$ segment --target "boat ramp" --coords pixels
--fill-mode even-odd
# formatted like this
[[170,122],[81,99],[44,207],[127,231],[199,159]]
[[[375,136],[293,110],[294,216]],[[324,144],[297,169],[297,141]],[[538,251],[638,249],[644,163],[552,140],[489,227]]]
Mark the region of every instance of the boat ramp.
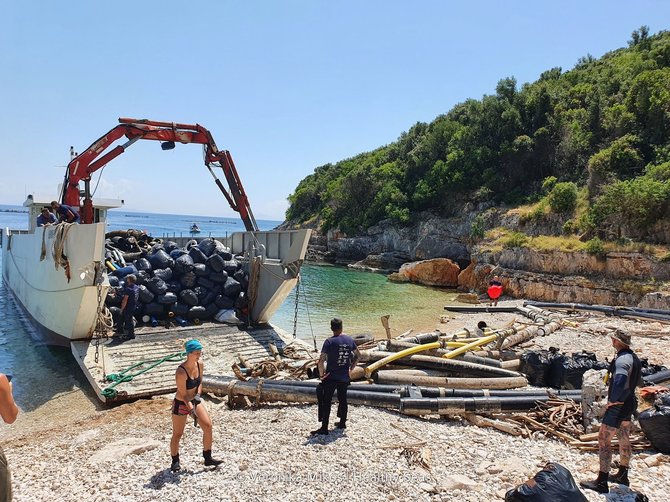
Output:
[[136,329],[136,339],[121,342],[118,338],[80,340],[71,342],[72,352],[99,398],[104,402],[120,401],[175,392],[175,372],[177,367],[185,358],[183,345],[185,340],[197,338],[204,347],[202,356],[207,374],[233,375],[232,366],[242,360],[249,366],[280,357],[275,354],[290,352],[289,347],[303,359],[296,362],[297,367],[316,356],[314,350],[303,342],[295,339],[279,328],[268,324],[253,328],[208,323],[198,326],[163,328],[142,327]]

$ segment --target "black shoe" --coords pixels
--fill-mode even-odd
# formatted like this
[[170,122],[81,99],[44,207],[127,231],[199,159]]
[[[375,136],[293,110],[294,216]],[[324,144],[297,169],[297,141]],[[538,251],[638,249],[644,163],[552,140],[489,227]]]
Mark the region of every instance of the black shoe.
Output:
[[135,335],[133,334],[132,335],[128,335],[125,337],[128,341],[129,340],[135,339]]
[[224,460],[220,460],[212,458],[211,454],[211,450],[204,450],[203,453],[204,461],[205,459],[204,464],[207,466],[217,466],[224,462],[222,461]]
[[608,472],[599,472],[597,479],[593,481],[580,482],[580,486],[586,489],[592,490],[601,493],[609,493],[608,482],[607,483],[608,476]]
[[171,470],[174,473],[178,472],[182,469],[180,469],[180,464],[179,457],[178,455],[172,457]]
[[317,435],[328,435],[329,433],[330,432],[326,429],[320,428],[316,430],[310,432],[310,435],[314,436]]
[[346,429],[346,423],[342,421],[338,422],[336,422],[335,425],[338,429]]
[[620,468],[616,474],[610,474],[608,477],[608,481],[616,483],[627,486],[631,486],[628,478],[628,474],[627,470],[622,471]]

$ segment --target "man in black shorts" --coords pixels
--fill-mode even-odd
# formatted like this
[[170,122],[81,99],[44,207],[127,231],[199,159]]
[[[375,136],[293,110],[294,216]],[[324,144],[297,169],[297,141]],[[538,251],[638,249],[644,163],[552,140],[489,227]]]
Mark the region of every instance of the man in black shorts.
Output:
[[[599,430],[599,451],[600,467],[598,476],[595,481],[581,482],[582,487],[602,493],[609,493],[608,480],[629,486],[628,471],[632,451],[630,441],[631,416],[637,407],[637,400],[634,391],[641,378],[641,362],[635,353],[630,349],[631,341],[630,334],[618,329],[611,334],[613,348],[617,350],[616,356],[610,365],[608,372],[608,399],[607,408]],[[611,441],[616,433],[619,440],[619,447],[620,459],[618,472],[610,477],[609,472],[612,456]]]

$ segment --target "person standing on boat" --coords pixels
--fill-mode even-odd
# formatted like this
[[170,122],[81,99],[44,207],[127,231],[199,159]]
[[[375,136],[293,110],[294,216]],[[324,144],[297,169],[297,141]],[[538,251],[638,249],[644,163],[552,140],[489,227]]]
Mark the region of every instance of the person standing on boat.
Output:
[[60,220],[69,223],[80,223],[80,218],[78,210],[71,206],[61,204],[56,201],[52,201],[51,206],[52,210],[58,215]]
[[122,329],[126,339],[135,339],[134,328],[134,313],[136,308],[139,295],[139,287],[136,283],[136,277],[134,274],[130,274],[125,277],[125,285],[121,292],[122,296],[121,305],[122,321]]
[[[10,424],[15,421],[19,411],[14,400],[12,392],[12,385],[10,381],[11,377],[0,373],[0,415],[5,423]],[[0,502],[7,502],[12,500],[11,476],[4,453],[0,447]]]
[[321,423],[321,428],[311,432],[311,435],[329,435],[328,428],[332,399],[336,389],[338,394],[338,416],[341,420],[335,424],[338,429],[345,429],[348,412],[347,389],[350,383],[350,372],[356,365],[360,357],[360,353],[353,339],[349,336],[342,333],[342,319],[334,318],[331,322],[331,330],[334,334],[324,342],[318,364],[318,369],[321,381],[316,389],[318,404],[318,419]]
[[57,223],[57,219],[55,215],[50,211],[48,207],[43,207],[40,216],[39,214],[36,221],[37,223],[37,227],[40,227]]
[[[616,357],[611,363],[607,374],[608,382],[608,398],[607,407],[600,427],[598,436],[600,468],[598,476],[595,481],[581,482],[582,487],[602,493],[609,493],[608,481],[629,486],[628,472],[632,451],[630,440],[631,418],[633,413],[637,408],[637,400],[634,391],[641,379],[641,362],[635,353],[630,349],[631,341],[631,335],[617,328],[611,335],[612,345],[617,351]],[[619,441],[619,471],[613,475],[608,475],[612,458],[611,441],[616,433]]]
[[217,466],[224,461],[213,458],[211,453],[213,441],[212,423],[206,408],[201,404],[202,379],[204,371],[204,364],[200,359],[202,352],[202,344],[197,340],[193,339],[185,343],[186,361],[179,366],[176,371],[176,385],[177,389],[172,408],[172,417],[173,431],[170,446],[172,459],[171,472],[180,472],[179,445],[189,415],[193,417],[195,426],[201,426],[203,433],[203,449],[204,465],[209,466]]

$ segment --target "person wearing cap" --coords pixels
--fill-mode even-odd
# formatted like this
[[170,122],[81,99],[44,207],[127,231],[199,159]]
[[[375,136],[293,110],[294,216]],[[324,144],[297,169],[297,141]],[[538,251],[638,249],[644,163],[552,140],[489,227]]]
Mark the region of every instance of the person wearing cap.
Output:
[[204,371],[204,364],[200,359],[202,352],[202,344],[197,340],[193,339],[185,343],[186,361],[179,366],[176,371],[176,383],[177,389],[172,408],[172,417],[173,431],[170,446],[172,460],[171,467],[171,472],[177,472],[181,470],[179,455],[179,446],[189,414],[194,420],[194,426],[201,426],[203,433],[203,449],[204,465],[209,466],[217,466],[223,462],[213,458],[211,453],[213,441],[212,423],[206,408],[201,404],[202,378]]
[[348,412],[347,391],[350,381],[350,372],[356,365],[360,357],[360,353],[353,339],[349,336],[342,333],[342,320],[334,317],[331,321],[331,330],[333,335],[325,341],[322,347],[320,358],[317,365],[321,382],[316,389],[318,404],[318,419],[321,423],[321,428],[311,432],[311,435],[325,435],[329,434],[328,428],[331,405],[335,389],[338,394],[338,410],[337,415],[341,420],[335,424],[338,429],[345,429]]
[[36,218],[37,227],[48,226],[46,225],[56,224],[57,220],[56,216],[52,213],[48,207],[42,207],[40,215]]
[[[608,398],[607,407],[600,427],[598,436],[600,469],[598,476],[595,481],[581,482],[582,487],[602,493],[609,493],[608,481],[610,481],[629,486],[628,472],[632,451],[630,440],[631,417],[637,406],[637,401],[634,390],[641,378],[641,363],[638,357],[631,349],[631,335],[617,328],[611,335],[612,345],[617,351],[616,357],[610,364],[607,375],[608,387]],[[619,441],[619,471],[613,475],[608,475],[612,458],[611,441],[616,433]]]

